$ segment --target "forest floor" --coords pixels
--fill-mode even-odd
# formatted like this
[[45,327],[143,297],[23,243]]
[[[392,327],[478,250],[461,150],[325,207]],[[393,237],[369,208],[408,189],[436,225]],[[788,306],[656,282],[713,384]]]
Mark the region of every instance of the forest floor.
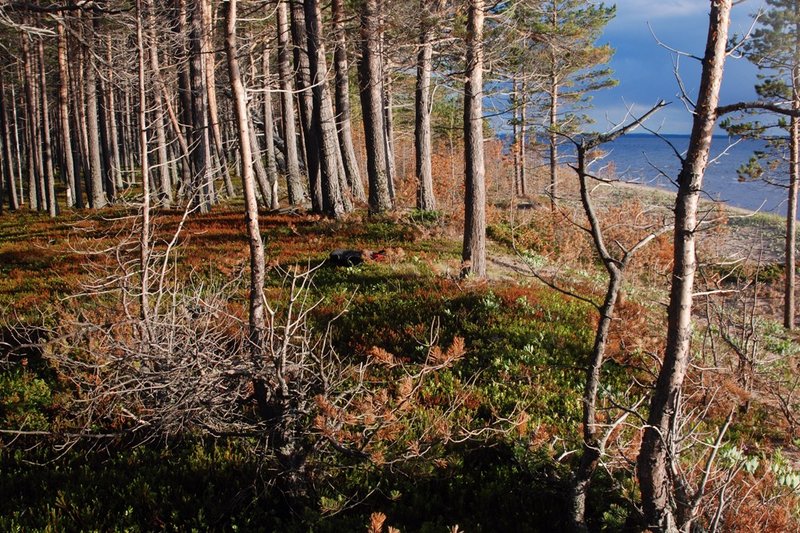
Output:
[[[461,243],[458,217],[404,211],[378,218],[356,213],[339,222],[297,212],[263,213],[261,225],[269,268],[268,297],[293,265],[320,266],[334,249],[384,251],[382,260],[353,267],[318,269],[314,283],[323,317],[344,313],[333,326],[336,351],[361,362],[378,348],[407,363],[414,363],[434,323],[446,344],[463,337],[469,357],[420,388],[420,409],[431,414],[459,394],[467,394],[469,419],[526,417],[509,435],[501,433],[484,448],[468,440],[439,449],[428,463],[390,463],[385,471],[376,464],[365,470],[342,470],[327,481],[329,487],[289,526],[252,473],[262,471],[242,444],[182,445],[174,453],[145,447],[129,458],[112,453],[109,460],[69,455],[56,471],[31,464],[62,460],[26,451],[29,441],[0,438],[0,492],[18,495],[0,506],[0,529],[45,529],[50,525],[103,529],[153,528],[164,522],[202,529],[262,522],[287,530],[307,530],[310,522],[320,531],[351,530],[374,510],[384,511],[405,530],[437,530],[457,523],[471,531],[523,528],[558,530],[563,512],[564,475],[579,437],[583,358],[591,346],[596,310],[539,282],[536,278],[599,303],[607,282],[583,231],[570,222],[583,220],[574,196],[565,198],[555,219],[546,198],[535,198],[515,208],[494,205],[489,212],[488,280],[459,280]],[[83,298],[103,279],[136,256],[136,211],[120,208],[101,212],[67,212],[55,221],[28,211],[0,216],[0,308],[6,327],[22,322],[57,328],[72,300]],[[648,380],[651,354],[661,350],[671,246],[669,234],[656,240],[633,265],[612,333],[605,379],[618,394],[630,394],[629,376]],[[163,252],[181,227],[174,247],[175,270],[207,281],[240,278],[249,264],[241,205],[221,205],[210,214],[184,217],[176,210],[155,211],[156,249]],[[754,265],[780,261],[781,219],[708,205],[701,254],[714,260],[740,258],[749,266],[736,279],[746,281]],[[19,427],[43,431],[66,424],[69,401],[60,385],[48,391],[53,370],[31,360],[22,374],[0,368],[0,429]],[[670,194],[636,186],[624,186],[597,192],[607,230],[622,242],[637,238],[654,225],[669,220]],[[771,398],[741,416],[734,428],[739,442],[770,447],[785,443],[786,427]],[[604,476],[591,499],[593,523],[613,528],[624,521],[629,496]],[[761,291],[770,321],[778,316],[780,268]],[[237,497],[209,488],[201,501],[193,499],[191,486],[237,486]],[[229,302],[235,316],[243,316],[247,297],[241,285]],[[792,349],[792,338],[773,328],[765,343]],[[130,482],[120,473],[134,465],[143,472]],[[738,390],[727,368],[715,378]],[[35,516],[35,508],[50,508],[48,516]],[[521,523],[514,509],[530,509]],[[383,489],[364,488],[367,477]],[[349,510],[350,498],[367,502]],[[103,474],[95,478],[88,463]],[[95,498],[107,491],[107,503]]]

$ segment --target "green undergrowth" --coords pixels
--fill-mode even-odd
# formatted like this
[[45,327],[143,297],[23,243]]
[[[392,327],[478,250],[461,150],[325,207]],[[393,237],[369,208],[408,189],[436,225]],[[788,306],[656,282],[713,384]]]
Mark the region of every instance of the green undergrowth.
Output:
[[[559,462],[556,457],[579,444],[582,382],[593,337],[594,313],[591,307],[546,288],[516,283],[480,283],[453,279],[441,273],[441,262],[458,262],[457,245],[435,232],[440,217],[412,215],[406,220],[362,219],[341,223],[291,215],[266,215],[261,224],[271,265],[266,296],[274,295],[290,265],[318,265],[335,247],[391,251],[387,260],[342,269],[323,264],[314,275],[313,294],[320,302],[311,320],[320,332],[332,321],[332,344],[342,361],[363,364],[377,347],[409,367],[425,363],[432,343],[446,348],[463,338],[465,353],[456,363],[433,374],[421,389],[420,418],[443,412],[451,398],[469,391],[455,415],[462,430],[474,430],[476,436],[432,447],[428,455],[405,462],[354,461],[344,457],[313,465],[307,494],[289,501],[276,487],[277,476],[245,437],[223,439],[191,433],[179,442],[152,442],[133,447],[121,441],[94,446],[90,440],[64,451],[51,446],[58,438],[31,449],[32,437],[0,436],[0,531],[126,530],[135,531],[364,531],[373,511],[387,514],[386,524],[407,531],[442,531],[457,524],[465,531],[556,531],[566,526],[570,459]],[[60,431],[66,402],[60,372],[32,354],[24,365],[19,357],[5,366],[0,376],[0,426],[5,429]],[[212,276],[231,275],[247,262],[240,212],[223,212],[190,220],[179,262]],[[625,507],[614,481],[600,473],[590,495],[590,523],[596,527],[614,522]],[[13,267],[33,278],[49,279],[53,264],[19,260]],[[625,383],[622,367],[610,364],[605,369],[608,386]],[[232,295],[232,302],[245,309],[245,293]],[[12,239],[0,235],[0,255]],[[39,289],[20,285],[20,295]],[[13,230],[3,217],[0,232]],[[54,242],[55,255],[68,253]],[[387,379],[402,377],[387,371]],[[502,430],[481,434],[488,427]],[[176,223],[176,214],[164,224]]]

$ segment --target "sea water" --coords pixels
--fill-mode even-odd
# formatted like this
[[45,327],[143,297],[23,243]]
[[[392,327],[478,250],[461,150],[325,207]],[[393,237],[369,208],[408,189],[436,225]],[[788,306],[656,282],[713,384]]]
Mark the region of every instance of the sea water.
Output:
[[[711,160],[704,178],[703,193],[705,198],[723,202],[736,207],[778,214],[785,216],[788,196],[786,164],[780,165],[769,177],[769,181],[778,184],[774,185],[762,180],[743,179],[739,177],[738,171],[756,151],[765,151],[766,143],[762,141],[744,140],[723,136],[715,136],[712,143]],[[606,152],[605,158],[595,164],[595,171],[610,163],[618,179],[673,191],[677,190],[677,177],[682,163],[677,153],[684,157],[690,137],[682,135],[668,135],[663,138],[647,134],[629,134],[603,146],[602,150]],[[564,145],[565,163],[570,160],[569,149]]]

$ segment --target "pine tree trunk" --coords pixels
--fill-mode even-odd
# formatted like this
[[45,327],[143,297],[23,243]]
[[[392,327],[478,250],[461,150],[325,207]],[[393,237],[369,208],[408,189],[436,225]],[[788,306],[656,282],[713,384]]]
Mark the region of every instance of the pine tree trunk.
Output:
[[258,139],[254,123],[248,107],[248,129],[251,147],[251,152],[253,160],[253,164],[255,171],[256,182],[265,208],[269,208],[272,203],[272,189],[269,182],[267,171],[263,163],[263,159],[261,153],[261,148]]
[[53,160],[54,160],[52,139],[50,129],[50,118],[45,61],[44,48],[43,41],[39,38],[38,45],[39,81],[40,87],[42,130],[43,170],[45,170],[43,187],[44,193],[47,203],[47,210],[50,217],[53,218],[57,216],[58,210],[55,188],[55,174]]
[[520,196],[527,196],[527,156],[526,152],[527,140],[527,126],[526,122],[527,116],[527,98],[525,81],[521,82],[521,96],[519,126],[519,164]]
[[520,197],[521,193],[520,151],[519,126],[519,90],[518,81],[516,75],[512,80],[512,108],[513,112],[512,129],[513,139],[512,143],[513,149],[514,181],[514,195]]
[[694,280],[697,265],[695,247],[698,201],[701,192],[717,115],[717,108],[725,58],[731,7],[731,0],[719,0],[711,3],[709,29],[689,147],[678,178],[679,187],[675,207],[674,256],[668,316],[667,343],[663,362],[651,401],[649,415],[637,464],[638,477],[642,495],[645,526],[657,531],[674,531],[686,527],[683,510],[679,502],[676,510],[671,502],[678,500],[670,473],[670,461],[677,460],[668,456],[677,425],[679,395],[690,360],[690,346],[692,334],[692,304]]
[[17,193],[17,201],[20,208],[24,203],[25,196],[24,191],[24,181],[23,165],[20,141],[20,129],[17,111],[18,108],[15,85],[11,84],[11,118],[13,126],[12,129],[14,137],[14,151],[16,163],[16,167],[17,181],[19,185]]
[[277,5],[278,65],[279,82],[281,102],[283,136],[284,142],[283,153],[286,164],[288,201],[293,206],[303,204],[305,193],[302,182],[300,172],[295,114],[294,94],[289,49],[291,37],[289,27],[287,4],[285,0],[278,0]]
[[263,119],[264,125],[263,129],[265,141],[266,161],[266,166],[271,192],[271,209],[275,210],[280,207],[279,201],[278,180],[278,167],[275,149],[274,132],[274,122],[272,106],[272,96],[270,84],[271,76],[270,67],[269,48],[265,46],[262,55],[262,71],[264,79],[263,91]]
[[385,145],[386,169],[390,198],[394,204],[395,198],[396,166],[394,152],[394,131],[393,108],[393,97],[391,83],[388,54],[386,48],[384,5],[383,0],[377,0],[378,26],[380,65],[381,72],[380,77],[382,100],[383,124],[385,129],[383,137]]
[[[800,168],[798,155],[800,151],[800,119],[792,116],[790,126],[790,183],[788,195],[786,225],[785,250],[785,283],[784,306],[784,327],[791,330],[795,328],[796,290],[796,224],[798,197],[798,175]],[[797,96],[797,89],[795,89],[795,97],[792,108],[796,111],[800,111],[800,103]]]
[[352,132],[349,81],[349,64],[347,55],[343,0],[332,0],[332,9],[334,40],[335,94],[335,108],[337,116],[338,131],[344,169],[349,187],[355,200],[366,203],[367,199],[363,185],[352,138]]
[[111,67],[108,72],[108,81],[104,99],[107,104],[107,119],[110,151],[111,169],[113,177],[112,180],[117,190],[124,190],[124,184],[122,176],[122,162],[120,156],[119,143],[119,133],[117,127],[117,122],[116,101],[114,87],[114,80],[113,55],[111,37],[107,37],[107,59],[108,63]]
[[[19,209],[19,205],[16,187],[16,182],[14,178],[12,149],[10,132],[7,117],[4,80],[2,69],[0,69],[0,144],[2,163],[3,180],[5,184],[5,192],[8,198],[10,210],[15,211]],[[2,206],[2,196],[0,196],[0,206]]]
[[37,210],[43,212],[48,210],[46,176],[46,163],[44,155],[43,121],[43,116],[41,94],[41,87],[39,77],[41,70],[37,52],[32,50],[33,55],[29,56],[32,62],[32,75],[31,82],[33,91],[32,92],[34,100],[33,107],[34,115],[32,127],[34,164],[36,179],[35,183],[37,199]]
[[[107,205],[107,199],[104,189],[104,183],[103,179],[98,110],[96,68],[93,50],[87,48],[85,56],[84,84],[84,91],[86,99],[86,118],[88,159],[87,163],[89,168],[91,188],[91,208],[99,209]],[[91,27],[92,35],[84,36],[93,48],[95,37]],[[96,16],[90,14],[90,21]]]
[[383,85],[380,48],[379,19],[377,0],[365,0],[362,5],[361,18],[361,57],[359,65],[359,82],[367,157],[367,164],[369,187],[369,212],[374,213],[381,213],[392,209],[393,204],[390,192],[389,177],[387,173],[387,164],[383,101]]
[[242,82],[237,56],[236,33],[236,20],[237,0],[229,0],[226,4],[226,22],[225,45],[230,81],[233,94],[239,152],[242,158],[242,178],[250,257],[249,318],[249,331],[248,340],[254,377],[253,381],[255,397],[262,412],[266,412],[266,384],[261,376],[265,370],[263,349],[265,329],[265,315],[263,294],[265,279],[264,249],[259,227],[258,212],[252,163],[253,157],[250,148],[249,117],[245,92]]
[[179,197],[185,196],[187,192],[192,189],[197,180],[194,169],[192,150],[195,145],[193,122],[194,111],[193,106],[191,68],[190,69],[191,55],[189,40],[189,24],[187,0],[175,0],[177,7],[176,37],[180,44],[177,54],[178,99],[180,103],[178,117],[184,139],[187,141],[187,150],[190,156],[181,163],[181,182],[179,186]]
[[112,153],[110,140],[107,92],[108,83],[101,76],[98,80],[97,88],[98,106],[98,118],[99,122],[98,126],[100,137],[102,161],[102,172],[104,179],[104,185],[109,201],[113,202],[116,198],[116,184],[114,176],[114,163]]
[[[796,302],[796,225],[798,194],[798,188],[800,188],[800,118],[791,116],[790,129],[790,150],[789,173],[790,183],[787,209],[785,251],[785,283],[784,306],[784,327],[791,330],[795,328]],[[794,54],[795,65],[792,71],[792,108],[795,112],[800,111],[800,65],[796,64],[800,61],[800,17],[800,2],[794,2],[795,35]]]
[[310,60],[307,48],[308,44],[303,3],[295,0],[291,5],[291,33],[294,46],[294,61],[302,126],[309,186],[313,211],[317,213],[324,213],[324,204],[322,187],[319,137],[314,126],[314,99],[311,80]]
[[464,146],[465,168],[465,221],[462,258],[462,275],[470,275],[482,278],[486,276],[486,204],[482,102],[483,94],[483,42],[484,0],[470,0],[467,30],[466,77],[464,104]]
[[[85,51],[82,44],[78,44],[78,48],[73,55],[77,60],[71,76],[73,83],[73,93],[76,97],[73,106],[76,125],[76,138],[78,149],[81,172],[76,175],[76,188],[80,182],[86,193],[87,205],[93,208],[93,203],[90,160],[88,144],[88,137],[87,106],[85,86]],[[82,43],[83,25],[78,26],[80,40]],[[78,193],[76,197],[82,197]]]
[[142,226],[140,238],[140,315],[145,327],[145,335],[149,330],[149,267],[150,245],[150,173],[148,155],[148,142],[146,112],[147,108],[145,84],[145,49],[142,25],[142,0],[136,0],[136,23],[138,62],[138,104],[139,139],[142,181]]
[[[145,0],[148,15],[149,30],[148,34],[150,67],[158,87],[155,92],[154,119],[154,125],[156,136],[156,153],[158,165],[157,174],[157,187],[159,191],[159,199],[162,205],[169,207],[172,202],[172,182],[170,174],[168,149],[164,116],[167,103],[160,73],[160,63],[155,22],[155,17],[153,13],[152,0]],[[182,135],[179,126],[174,129],[178,135]]]
[[[114,177],[114,163],[111,146],[109,128],[109,107],[106,74],[97,79],[96,87],[98,108],[98,126],[101,149],[102,173],[104,180],[104,184],[108,200],[113,202],[116,198],[116,181]],[[100,16],[93,16],[94,39],[95,45],[99,45],[100,25]]]
[[189,36],[190,60],[189,64],[191,96],[192,122],[192,148],[191,152],[193,167],[193,201],[197,202],[201,213],[208,213],[214,201],[213,192],[213,179],[211,169],[211,159],[207,98],[208,93],[205,72],[205,60],[203,56],[203,24],[202,7],[205,0],[197,0],[190,13]]
[[[126,87],[124,91],[124,107],[123,128],[126,133],[126,150],[127,157],[126,164],[126,168],[131,169],[135,168],[137,163],[137,159],[135,147],[137,143],[133,141],[135,136],[133,129],[131,115],[131,97],[130,90]],[[128,173],[128,178],[126,182],[126,186],[132,185],[132,173]]]
[[[428,20],[422,20],[420,29],[419,48],[417,59],[417,66],[415,100],[415,166],[417,181],[417,209],[425,211],[432,211],[436,209],[436,202],[433,184],[431,154],[432,156],[431,139],[431,86],[433,46],[432,42],[433,22]],[[437,0],[432,8],[432,16],[437,15],[443,7],[443,0]],[[420,0],[419,7],[423,13],[428,4],[427,0]]]
[[115,91],[114,99],[118,104],[118,111],[116,114],[116,127],[118,134],[118,146],[120,170],[121,170],[120,176],[122,179],[122,188],[124,189],[130,180],[130,176],[133,171],[134,167],[131,163],[129,151],[130,147],[124,118],[125,112],[125,95],[128,85],[123,83],[124,87],[118,87]]
[[205,68],[210,131],[215,151],[223,177],[226,193],[228,197],[236,196],[228,166],[227,155],[225,151],[221,132],[216,88],[215,61],[215,56],[213,48],[213,18],[210,0],[200,0],[201,4],[203,25],[202,23],[203,56],[206,61]]
[[[179,154],[172,163],[174,169],[180,161],[181,180],[173,179],[172,183],[179,183],[179,189],[183,190],[187,183],[191,182],[191,172],[189,171],[191,158],[190,150],[187,139],[184,133],[185,130],[172,104],[172,100],[163,77],[160,71],[160,63],[156,35],[152,33],[150,41],[151,66],[158,91],[159,97],[156,101],[160,104],[156,109],[166,110],[173,134],[178,143],[178,149],[174,150]],[[172,185],[167,182],[168,188],[164,191],[162,183],[162,191],[171,203],[174,197]],[[185,102],[181,96],[181,112],[185,112],[185,106],[190,106],[191,102]],[[151,31],[155,30],[154,16],[150,14]],[[183,76],[179,74],[179,85],[182,83]],[[179,96],[183,93],[179,87]]]
[[[394,128],[393,97],[391,79],[387,71],[382,76],[383,82],[383,106],[385,133],[384,138],[386,144],[385,148],[387,165],[387,173],[390,196],[394,204],[396,193],[396,167],[394,147]],[[382,67],[386,71],[386,61],[381,61]]]
[[34,80],[29,39],[27,35],[23,35],[22,40],[25,112],[26,122],[26,168],[28,187],[29,209],[41,210],[38,182],[39,172],[38,163],[36,155],[37,137],[36,130],[38,123],[34,92]]
[[62,149],[64,161],[64,170],[66,175],[68,207],[77,206],[82,208],[82,198],[77,197],[75,166],[73,155],[72,133],[70,128],[68,103],[69,97],[69,83],[66,29],[62,21],[58,25],[58,58],[59,78],[58,101]]
[[557,120],[558,116],[558,107],[559,87],[555,73],[552,73],[550,84],[549,130],[549,159],[550,183],[551,211],[555,211],[558,198],[558,139],[555,133],[558,124]]
[[328,86],[326,56],[322,38],[321,17],[318,0],[304,0],[304,6],[309,60],[314,108],[313,127],[319,138],[321,178],[324,213],[336,219],[349,210],[344,200],[345,191],[342,190],[342,184],[346,185],[345,171],[343,167],[331,97]]

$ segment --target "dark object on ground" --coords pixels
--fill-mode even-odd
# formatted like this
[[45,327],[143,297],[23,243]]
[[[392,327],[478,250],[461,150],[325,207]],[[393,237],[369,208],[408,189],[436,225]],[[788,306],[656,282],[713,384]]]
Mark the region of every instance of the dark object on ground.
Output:
[[367,250],[338,249],[331,252],[328,262],[330,265],[338,267],[349,267],[361,264],[366,261],[382,261],[386,259],[385,251],[374,252]]

